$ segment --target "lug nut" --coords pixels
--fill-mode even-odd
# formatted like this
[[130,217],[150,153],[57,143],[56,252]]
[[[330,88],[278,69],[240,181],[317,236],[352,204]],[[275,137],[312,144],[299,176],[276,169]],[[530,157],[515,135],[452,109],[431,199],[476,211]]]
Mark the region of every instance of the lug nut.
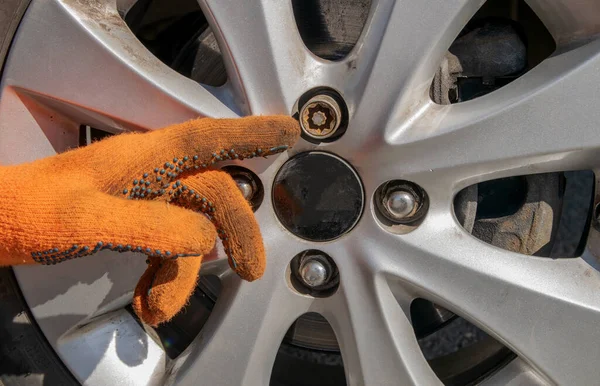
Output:
[[254,212],[258,209],[262,202],[264,197],[264,187],[258,176],[253,172],[245,168],[235,165],[228,165],[223,167],[224,171],[230,174],[243,196],[248,202]]
[[253,197],[254,191],[252,183],[244,176],[234,176],[233,178],[242,194],[245,199],[249,201]]
[[415,183],[403,180],[392,180],[381,185],[376,191],[374,197],[374,202],[377,212],[382,220],[391,222],[392,224],[411,224],[415,225],[424,216],[428,209],[428,197],[425,191]]
[[329,296],[335,292],[339,285],[339,273],[336,265],[332,258],[322,251],[316,250],[306,250],[296,255],[290,263],[291,275],[291,283],[298,292],[316,297],[325,297]]
[[300,123],[305,134],[314,139],[321,140],[328,138],[334,135],[340,126],[342,115],[340,107],[334,98],[324,94],[313,96],[301,109],[300,112]]
[[320,261],[316,259],[306,259],[300,268],[300,276],[304,284],[312,288],[320,286],[326,283],[329,275],[328,271],[324,264]]
[[416,210],[417,206],[417,201],[413,194],[407,191],[400,190],[396,190],[387,193],[383,203],[389,214],[398,220],[402,220],[408,217]]

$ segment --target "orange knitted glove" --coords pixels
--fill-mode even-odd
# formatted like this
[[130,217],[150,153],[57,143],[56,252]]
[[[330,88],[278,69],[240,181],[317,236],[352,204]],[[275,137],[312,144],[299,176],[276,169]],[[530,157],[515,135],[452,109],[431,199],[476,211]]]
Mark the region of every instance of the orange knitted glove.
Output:
[[232,269],[244,279],[251,281],[261,277],[265,268],[265,254],[259,230],[250,207],[229,175],[211,168],[213,164],[223,160],[268,156],[285,150],[299,138],[299,125],[293,118],[276,116],[235,119],[197,119],[147,133],[129,133],[111,137],[84,147],[26,164],[0,168],[0,257],[0,265],[35,264],[54,264],[92,254],[104,249],[139,252],[148,255],[149,266],[136,287],[133,304],[137,313],[144,322],[153,325],[169,320],[186,304],[195,286],[203,255],[212,250],[217,235],[221,238]]

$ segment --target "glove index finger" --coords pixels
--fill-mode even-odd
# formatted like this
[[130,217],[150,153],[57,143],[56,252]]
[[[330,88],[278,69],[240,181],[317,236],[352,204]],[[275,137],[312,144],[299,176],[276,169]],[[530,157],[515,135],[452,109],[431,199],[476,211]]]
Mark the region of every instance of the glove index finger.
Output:
[[[87,169],[93,170],[97,187],[107,193],[128,195],[134,198],[155,198],[163,195],[169,190],[168,186],[179,179],[201,172],[221,161],[259,157],[264,157],[282,152],[293,146],[300,136],[299,122],[289,116],[265,116],[228,119],[201,118],[169,126],[155,131],[142,134],[127,134],[115,136],[81,149],[84,153],[72,152],[71,156],[80,154],[78,163],[85,163]],[[117,160],[125,165],[116,172]],[[107,168],[107,164],[116,166]]]
[[225,160],[263,157],[283,152],[295,144],[300,135],[299,123],[293,118],[286,116],[254,116],[245,118],[229,119],[216,119],[206,118],[188,121],[181,124],[172,126],[165,130],[165,135],[174,135],[182,139],[173,143],[179,143],[181,147],[178,151],[182,157],[186,155],[197,161],[196,166],[207,166]]

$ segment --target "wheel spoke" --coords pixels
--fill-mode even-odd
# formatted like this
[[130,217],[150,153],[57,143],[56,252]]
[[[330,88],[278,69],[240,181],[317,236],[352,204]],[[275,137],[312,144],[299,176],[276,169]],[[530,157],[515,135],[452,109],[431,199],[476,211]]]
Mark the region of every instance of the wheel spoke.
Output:
[[[139,42],[119,16],[112,1],[66,2],[52,1],[33,2],[22,23],[35,23],[39,20],[51,20],[41,27],[17,34],[6,69],[7,75],[4,85],[13,88],[18,93],[32,98],[39,104],[55,109],[81,123],[116,129],[153,128],[199,116],[236,116],[231,110],[200,85],[178,74],[159,61]],[[8,124],[10,120],[5,117],[2,121]]]
[[14,268],[21,290],[38,324],[51,344],[56,346],[65,332],[82,323],[86,323],[97,316],[128,305],[131,301],[136,283],[146,267],[143,255],[130,253],[124,254],[107,251],[103,251],[94,256],[48,267],[44,266],[23,266]]
[[[131,384],[148,386],[161,384],[166,372],[167,358],[166,354],[160,345],[148,336],[136,320],[126,310],[120,310],[107,314],[63,336],[58,344],[57,351],[67,363],[79,363],[70,369],[81,383],[86,385],[103,384]],[[137,371],[131,371],[133,366]]]
[[251,283],[243,282],[239,277],[230,272],[221,276],[222,291],[212,312],[210,317],[197,338],[178,361],[173,372],[177,378],[174,382],[179,385],[195,385],[200,384],[263,385],[268,384],[274,360],[285,333],[297,318],[308,311],[313,301],[312,298],[301,296],[290,289],[285,276],[290,259],[304,248],[302,244],[287,235],[274,231],[279,226],[268,210],[268,203],[264,203],[256,213],[257,219],[261,225],[267,254],[267,265],[263,278]]
[[341,350],[349,385],[391,385],[436,384],[440,383],[422,355],[406,311],[402,309],[390,289],[389,284],[383,276],[374,276],[368,266],[356,263],[358,256],[344,256],[349,260],[340,267],[340,288],[333,296],[321,301],[322,313],[329,321],[336,334]]
[[364,242],[360,248],[371,251],[383,249],[386,262],[380,263],[382,270],[392,275],[412,288],[421,296],[431,300],[469,319],[505,344],[556,384],[586,384],[595,382],[600,373],[596,359],[600,353],[600,330],[596,327],[600,315],[600,274],[581,258],[555,260],[511,253],[484,243],[472,237],[456,224],[450,215],[430,214],[425,222],[415,231],[402,237],[401,241],[391,234],[387,241],[376,246]]
[[511,175],[593,168],[597,163],[597,152],[600,147],[600,137],[597,133],[597,123],[600,119],[596,86],[598,75],[597,67],[600,62],[600,40],[548,59],[526,75],[492,94],[464,103],[448,106],[440,106],[432,103],[418,119],[387,133],[387,144],[374,155],[370,154],[357,162],[361,167],[378,170],[377,178],[381,181],[402,176],[421,184],[428,192],[443,189],[445,194],[453,193],[465,186],[482,181]]
[[546,386],[549,384],[541,377],[525,362],[519,358],[516,358],[499,370],[494,374],[480,383],[481,386],[496,386],[517,385],[540,386]]
[[[375,134],[381,136],[390,118],[407,113],[402,111],[414,108],[415,101],[427,98],[430,84],[438,65],[453,40],[484,1],[480,0],[434,0],[418,1],[404,0],[398,1],[380,0],[374,2],[371,16],[367,23],[363,36],[357,44],[356,61],[354,65],[360,70],[357,74],[356,91],[361,97],[351,122],[352,135],[342,139],[344,146],[355,147],[362,143],[373,143]],[[378,134],[366,129],[373,128]]]
[[272,278],[264,278],[254,283],[243,282],[236,275],[228,275],[223,282],[223,289],[211,316],[194,345],[185,358],[181,359],[177,370],[178,376],[177,385],[219,384],[242,385],[268,385],[275,357],[284,335],[295,320],[309,309],[312,299],[291,292],[280,275],[268,275]]
[[246,103],[246,111],[254,114],[289,113],[296,100],[313,85],[323,85],[321,74],[326,67],[325,62],[311,55],[303,43],[296,27],[291,1],[250,0],[242,2],[233,0],[198,0],[218,39],[229,76],[240,103]]

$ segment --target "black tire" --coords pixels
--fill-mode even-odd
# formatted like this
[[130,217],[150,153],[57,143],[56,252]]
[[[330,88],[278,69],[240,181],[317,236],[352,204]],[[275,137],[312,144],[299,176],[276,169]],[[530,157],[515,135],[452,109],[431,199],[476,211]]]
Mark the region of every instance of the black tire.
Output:
[[[65,367],[36,324],[22,295],[11,268],[0,268],[0,386],[66,386],[79,384]],[[18,25],[29,4],[30,0],[0,0],[0,64],[3,68],[4,63]]]

